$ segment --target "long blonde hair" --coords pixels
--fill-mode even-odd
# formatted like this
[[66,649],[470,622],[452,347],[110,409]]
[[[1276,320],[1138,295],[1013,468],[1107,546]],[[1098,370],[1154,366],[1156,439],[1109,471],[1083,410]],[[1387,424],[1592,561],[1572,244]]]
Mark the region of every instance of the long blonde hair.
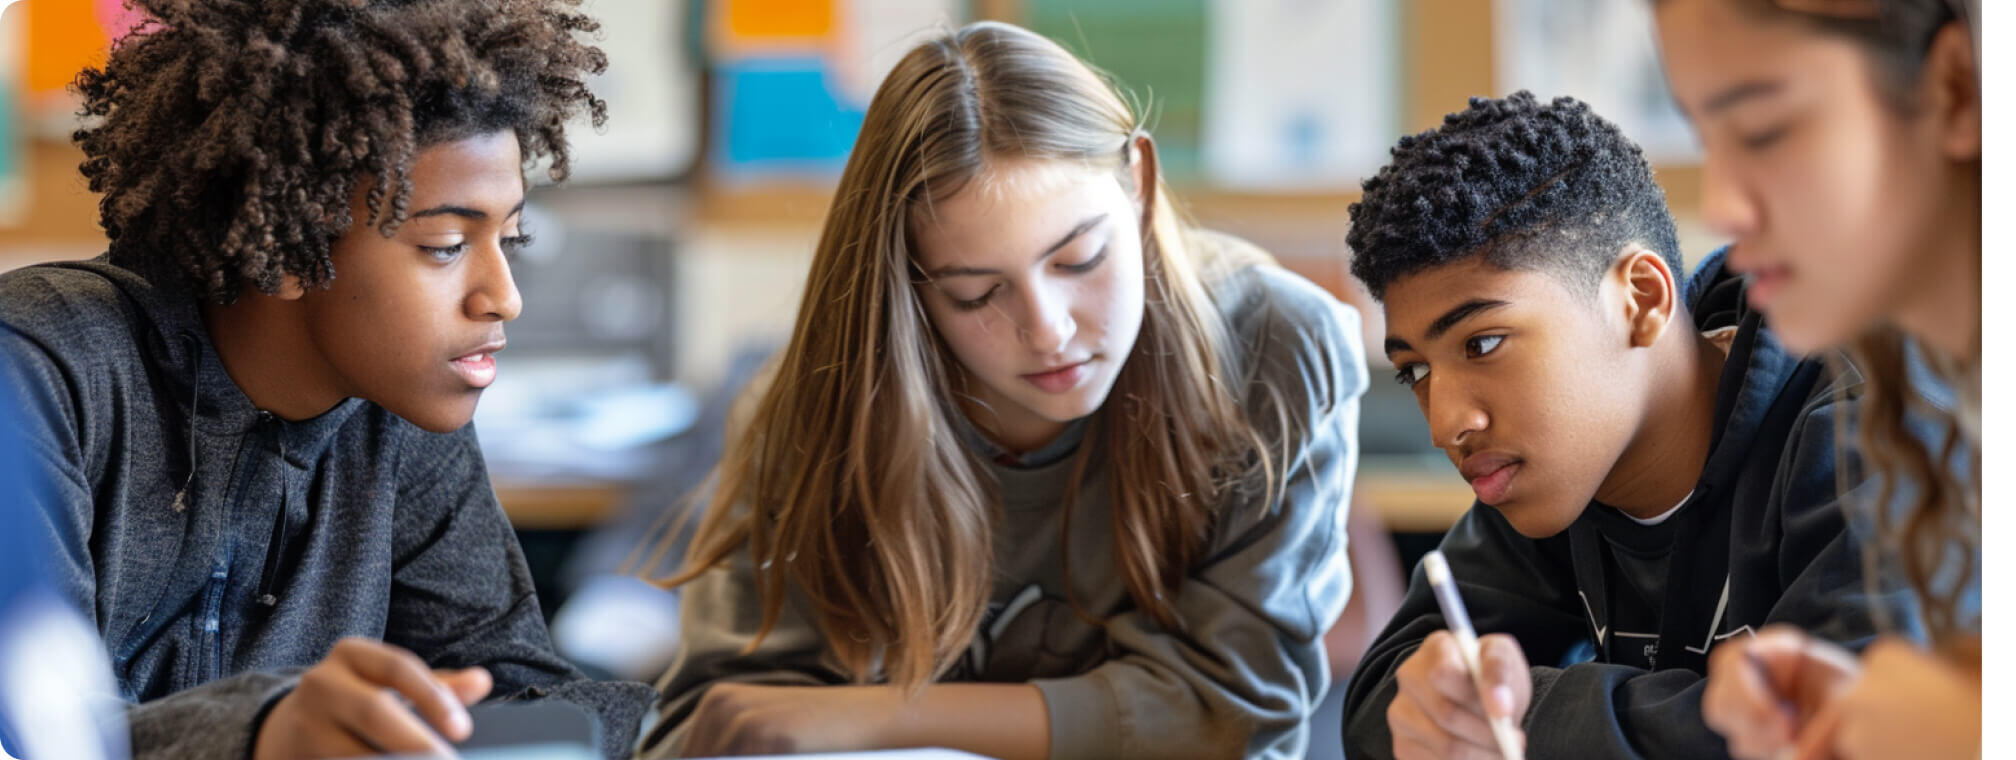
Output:
[[[1106,80],[1054,42],[1012,25],[982,21],[921,44],[895,65],[872,100],[818,242],[793,334],[746,427],[733,435],[714,477],[714,495],[681,569],[660,584],[683,585],[747,549],[763,601],[759,641],[775,627],[789,588],[804,592],[812,618],[838,661],[857,682],[883,677],[912,690],[944,673],[971,641],[989,603],[999,496],[996,483],[961,443],[955,423],[963,374],[922,309],[911,256],[910,213],[957,193],[993,161],[1020,158],[1063,160],[1111,168],[1133,191],[1133,177],[1130,148],[1145,132],[1138,112]],[[1271,458],[1226,381],[1225,325],[1207,293],[1183,223],[1160,178],[1150,173],[1143,214],[1145,306],[1138,340],[1080,447],[1079,476],[1095,445],[1110,473],[1114,548],[1133,602],[1164,625],[1179,626],[1172,603],[1204,547],[1225,494],[1256,471],[1274,491]]]

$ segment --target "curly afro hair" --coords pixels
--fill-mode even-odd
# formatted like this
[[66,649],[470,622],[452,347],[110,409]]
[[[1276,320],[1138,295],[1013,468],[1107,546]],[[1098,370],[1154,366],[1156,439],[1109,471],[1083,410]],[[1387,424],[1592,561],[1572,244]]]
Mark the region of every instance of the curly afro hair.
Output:
[[353,223],[350,206],[358,182],[365,182],[366,222],[388,237],[406,218],[412,160],[425,147],[506,129],[515,131],[526,165],[550,155],[553,180],[565,179],[569,166],[563,125],[585,109],[599,128],[607,109],[583,81],[608,65],[603,52],[576,39],[600,27],[575,9],[580,0],[127,0],[149,20],[115,46],[104,69],[86,69],[76,80],[87,125],[73,135],[87,157],[80,167],[92,191],[102,193],[100,213],[113,261],[157,280],[176,278],[200,297],[229,304],[247,283],[270,295],[292,274],[306,287],[324,287],[334,275],[330,247]]
[[1352,271],[1378,299],[1396,279],[1482,253],[1492,265],[1509,270],[1543,269],[1561,274],[1575,292],[1592,296],[1605,269],[1626,244],[1638,243],[1660,254],[1679,277],[1683,272],[1673,219],[1640,148],[1582,102],[1565,96],[1543,105],[1528,91],[1502,99],[1472,98],[1466,110],[1448,115],[1441,127],[1401,139],[1391,152],[1392,161],[1364,183],[1362,199],[1348,208],[1353,222],[1346,240],[1354,252]]

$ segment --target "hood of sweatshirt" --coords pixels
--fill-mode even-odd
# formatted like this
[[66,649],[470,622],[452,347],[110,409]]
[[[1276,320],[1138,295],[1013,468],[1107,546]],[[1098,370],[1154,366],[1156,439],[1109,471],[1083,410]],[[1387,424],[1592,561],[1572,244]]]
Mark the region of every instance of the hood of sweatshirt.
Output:
[[141,349],[159,393],[175,400],[184,444],[181,483],[171,508],[174,512],[208,508],[231,510],[231,504],[200,505],[193,494],[225,494],[239,490],[230,488],[197,488],[201,461],[213,457],[228,461],[241,455],[249,436],[264,432],[260,445],[270,445],[282,460],[281,508],[275,514],[256,600],[271,608],[281,571],[287,566],[291,507],[308,485],[309,476],[342,427],[368,403],[351,397],[310,420],[289,421],[259,409],[228,374],[208,335],[195,293],[171,277],[149,277],[110,262],[107,255],[88,260],[44,264],[33,267],[52,277],[96,277],[113,287],[142,335]]

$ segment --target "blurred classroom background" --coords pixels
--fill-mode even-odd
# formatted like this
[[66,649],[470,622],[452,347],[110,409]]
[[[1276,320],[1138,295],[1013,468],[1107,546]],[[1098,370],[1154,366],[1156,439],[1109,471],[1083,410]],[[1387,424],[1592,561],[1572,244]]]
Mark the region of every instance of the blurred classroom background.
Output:
[[[1378,310],[1348,276],[1347,208],[1397,137],[1435,125],[1470,96],[1522,90],[1584,98],[1645,146],[1677,214],[1690,263],[1720,243],[1696,223],[1696,147],[1663,88],[1645,2],[1602,0],[589,0],[612,65],[595,87],[612,108],[606,131],[575,130],[575,174],[568,186],[535,188],[527,215],[536,240],[516,272],[527,305],[477,422],[502,503],[518,527],[562,648],[601,671],[654,681],[676,641],[676,602],[615,574],[649,531],[702,480],[720,449],[720,425],[736,388],[788,334],[822,214],[881,74],[922,37],[978,18],[1012,21],[1050,36],[1114,76],[1146,104],[1178,198],[1200,224],[1249,238],[1365,314],[1368,346],[1384,337]],[[94,257],[104,248],[93,196],[75,170],[82,154],[68,142],[76,106],[65,86],[136,19],[116,0],[0,0],[0,270],[39,261]],[[1379,560],[1409,568],[1474,498],[1444,457],[1432,448],[1412,396],[1395,384],[1374,349],[1371,389],[1364,399],[1356,509],[1372,536],[1389,530],[1398,549]]]

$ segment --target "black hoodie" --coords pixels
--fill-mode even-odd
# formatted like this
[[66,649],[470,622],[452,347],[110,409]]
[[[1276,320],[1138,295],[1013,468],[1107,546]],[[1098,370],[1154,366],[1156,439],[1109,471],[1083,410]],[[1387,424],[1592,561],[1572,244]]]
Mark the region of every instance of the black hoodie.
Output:
[[[1532,668],[1533,698],[1524,720],[1528,758],[1695,758],[1727,756],[1726,744],[1700,718],[1708,652],[1716,643],[1776,623],[1791,623],[1818,637],[1860,650],[1879,633],[1871,607],[1880,603],[1908,634],[1920,631],[1911,596],[1890,586],[1874,599],[1865,591],[1861,547],[1837,502],[1835,417],[1853,408],[1860,377],[1830,371],[1821,359],[1802,360],[1788,353],[1743,301],[1743,279],[1723,269],[1720,251],[1705,261],[1687,287],[1686,300],[1700,332],[1737,328],[1719,385],[1711,451],[1693,492],[1666,521],[1642,526],[1616,509],[1593,502],[1562,534],[1539,540],[1524,538],[1493,508],[1476,503],[1441,542],[1479,635],[1504,632],[1517,638]],[[1422,573],[1417,567],[1402,606],[1365,656],[1348,685],[1344,734],[1347,755],[1356,759],[1393,757],[1386,711],[1396,693],[1395,670],[1430,634],[1446,627]]]
[[32,464],[48,487],[30,512],[38,542],[51,548],[59,589],[93,617],[127,701],[135,757],[244,757],[265,710],[342,637],[363,636],[406,647],[435,668],[486,667],[495,679],[492,697],[528,699],[550,696],[580,704],[601,717],[607,755],[627,757],[643,712],[656,694],[647,685],[590,682],[553,651],[517,541],[490,487],[472,426],[450,434],[431,434],[368,402],[352,398],[310,421],[289,422],[257,409],[226,373],[201,323],[194,296],[101,259],[35,266],[0,275],[0,372],[24,397],[23,426]]

